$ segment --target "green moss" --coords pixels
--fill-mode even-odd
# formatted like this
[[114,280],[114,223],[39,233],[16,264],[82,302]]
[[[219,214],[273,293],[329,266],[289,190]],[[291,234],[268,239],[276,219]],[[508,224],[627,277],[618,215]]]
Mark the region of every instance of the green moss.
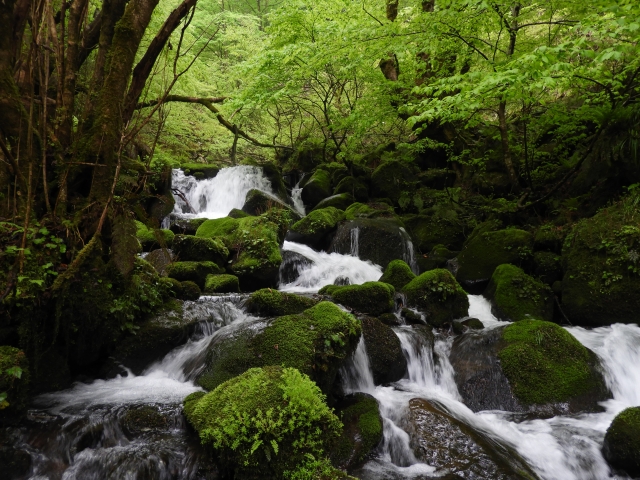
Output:
[[258,189],[252,189],[247,193],[242,210],[250,215],[259,215],[270,209],[274,208],[288,210],[292,209],[288,205],[284,204],[282,200],[275,196]]
[[327,164],[323,164],[317,168],[325,170],[330,174],[332,184],[336,185],[344,178],[348,175],[348,167],[341,163],[335,162],[331,162]]
[[29,397],[29,382],[30,378],[28,366],[28,361],[23,351],[17,348],[9,346],[0,346],[0,418],[7,416],[16,416],[22,414],[26,409]]
[[219,267],[218,265],[210,261],[199,262],[191,261],[187,261],[183,262],[175,262],[169,265],[167,269],[167,276],[180,281],[193,281],[201,288],[203,288],[206,280],[207,275],[224,273],[224,269]]
[[246,304],[246,309],[251,313],[264,317],[289,315],[301,313],[317,304],[319,302],[311,298],[267,288],[259,290],[251,294]]
[[219,265],[224,265],[229,255],[229,251],[222,240],[218,238],[211,238],[199,237],[188,235],[175,235],[173,243],[173,251],[181,261],[211,261]]
[[560,261],[560,256],[556,253],[544,251],[538,251],[534,253],[533,263],[535,275],[548,285],[551,285],[562,278],[562,269]]
[[305,204],[306,205],[311,208],[315,207],[321,200],[330,196],[332,192],[330,175],[326,170],[318,169],[313,174],[306,183],[303,188],[301,194],[302,199]]
[[459,268],[457,274],[457,278],[460,283],[471,283],[489,280],[497,266],[508,263],[517,265],[528,259],[532,255],[533,237],[529,232],[517,229],[507,229],[491,232],[479,233],[470,240],[458,257]]
[[378,282],[366,282],[361,285],[352,285],[339,287],[330,289],[330,294],[336,302],[354,309],[360,312],[370,314],[375,316],[390,311],[393,307],[393,302],[395,291],[393,286],[386,283]]
[[249,214],[239,209],[234,209],[233,209],[229,212],[228,217],[235,219],[244,218],[250,216]]
[[335,194],[324,199],[319,202],[314,208],[314,210],[323,209],[330,207],[333,207],[342,210],[346,209],[349,206],[354,202],[353,196],[349,193],[342,193],[340,194]]
[[407,263],[401,260],[392,260],[386,268],[382,276],[378,281],[393,285],[397,290],[401,290],[402,288],[416,277]]
[[338,285],[330,284],[323,287],[318,291],[319,295],[332,295],[332,292],[342,287]]
[[345,219],[345,212],[334,207],[328,207],[321,209],[315,210],[310,213],[292,226],[292,230],[297,233],[304,235],[322,235],[334,230],[337,226],[337,224]]
[[504,264],[496,268],[483,295],[492,300],[494,306],[493,311],[499,318],[514,321],[534,318],[551,321],[553,316],[553,294],[548,286],[524,273],[522,269],[510,264]]
[[155,247],[171,247],[175,235],[171,230],[165,229],[158,229],[156,230],[150,229],[144,224],[142,222],[136,221],[136,237],[145,251],[148,251]]
[[334,189],[334,195],[345,193],[352,195],[356,201],[366,202],[369,196],[368,187],[365,181],[360,178],[354,178],[349,176],[341,179]]
[[321,302],[300,314],[280,317],[268,322],[263,331],[257,333],[253,327],[239,328],[233,335],[233,341],[225,340],[224,344],[215,346],[209,352],[206,360],[207,368],[197,380],[198,384],[209,390],[249,368],[270,365],[280,365],[296,368],[316,381],[325,392],[329,391],[339,367],[348,354],[354,351],[361,332],[360,322],[331,302]]
[[393,208],[385,203],[377,203],[365,204],[356,202],[349,206],[345,211],[346,220],[353,220],[356,218],[363,218],[396,217]]
[[498,353],[502,369],[517,399],[526,404],[544,404],[554,402],[564,402],[576,396],[587,393],[603,381],[594,373],[592,365],[596,356],[564,329],[553,323],[536,320],[522,320],[506,327],[501,335],[505,345]]
[[640,407],[631,407],[624,410],[616,416],[607,430],[604,440],[603,451],[604,455],[607,460],[614,468],[624,470],[631,476],[636,477],[640,475]]
[[165,291],[166,291],[168,296],[178,298],[180,298],[182,294],[182,286],[181,282],[173,278],[164,277],[159,280],[164,286]]
[[456,218],[444,218],[438,215],[406,215],[401,217],[416,247],[422,252],[430,252],[435,247],[439,245],[443,245],[453,250],[458,250],[461,248],[465,232],[468,228],[466,223]]
[[220,167],[216,165],[192,163],[181,164],[181,168],[186,175],[190,175],[194,176],[198,180],[204,179],[213,178],[219,173]]
[[214,275],[208,275],[205,282],[204,293],[208,294],[219,293],[235,293],[240,291],[238,277],[227,274],[218,274]]
[[466,316],[469,308],[468,296],[449,271],[444,269],[435,269],[422,274],[403,287],[402,291],[406,296],[408,305],[417,308],[425,313],[429,324],[435,327],[440,327],[446,322]]
[[[196,236],[199,237],[211,238],[216,237],[226,238],[234,232],[239,227],[239,219],[227,217],[217,219],[207,220],[199,226],[196,232]],[[228,243],[225,244],[229,247]]]
[[265,478],[281,478],[296,470],[308,461],[308,454],[321,459],[325,450],[339,434],[342,424],[326,405],[324,396],[316,385],[305,375],[294,369],[274,366],[262,368],[254,368],[218,386],[214,391],[202,396],[189,396],[185,401],[185,411],[188,420],[198,432],[203,443],[211,445],[217,450],[219,459],[224,466],[235,470],[236,478],[256,477]]
[[201,290],[199,286],[195,282],[191,281],[182,281],[181,284],[181,292],[179,298],[183,300],[188,300],[193,301],[198,300],[201,294]]

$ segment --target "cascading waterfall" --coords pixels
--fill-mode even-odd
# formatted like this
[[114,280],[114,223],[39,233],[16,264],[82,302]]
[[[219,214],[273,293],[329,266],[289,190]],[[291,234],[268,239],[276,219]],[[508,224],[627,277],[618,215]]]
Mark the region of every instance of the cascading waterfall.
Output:
[[309,260],[303,264],[298,262],[298,277],[290,283],[280,285],[279,289],[286,292],[309,293],[314,293],[326,285],[333,284],[338,277],[345,277],[349,279],[350,284],[360,284],[365,282],[378,280],[382,274],[381,267],[370,262],[361,260],[357,257],[335,253],[318,252],[307,246],[286,240],[282,248],[283,252],[293,252]]
[[351,229],[350,234],[351,247],[350,248],[350,255],[354,257],[359,257],[359,236],[360,230],[358,227],[354,227],[356,228]]
[[230,211],[235,208],[240,209],[244,204],[247,193],[252,189],[257,189],[274,196],[269,179],[264,177],[262,169],[254,166],[236,166],[221,169],[215,177],[210,179],[198,180],[192,176],[186,175],[182,170],[174,169],[172,173],[172,188],[182,193],[188,204],[178,195],[174,195],[176,202],[174,208],[174,214],[189,217],[221,218],[227,216]]
[[403,227],[400,227],[400,234],[402,238],[403,242],[403,259],[410,267],[414,274],[419,275],[419,269],[415,255],[414,250],[414,246],[410,236]]
[[300,176],[300,180],[296,184],[291,190],[291,197],[295,211],[302,216],[306,216],[306,210],[301,196],[302,194],[302,188],[299,186],[306,174],[304,173]]

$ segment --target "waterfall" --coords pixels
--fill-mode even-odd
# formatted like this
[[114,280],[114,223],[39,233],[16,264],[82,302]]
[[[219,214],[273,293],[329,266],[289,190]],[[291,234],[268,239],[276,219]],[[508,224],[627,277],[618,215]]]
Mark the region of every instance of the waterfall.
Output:
[[361,284],[365,282],[378,280],[382,274],[381,267],[370,262],[361,260],[354,256],[335,253],[317,252],[308,246],[289,241],[285,241],[282,248],[283,252],[294,252],[309,260],[309,263],[298,263],[296,267],[298,275],[296,279],[289,283],[279,285],[279,289],[287,292],[310,293],[316,292],[325,285],[333,284],[338,277],[345,277],[349,279],[350,284]]
[[181,169],[174,169],[172,173],[172,188],[178,190],[187,201],[188,205],[180,195],[174,195],[176,202],[174,208],[174,214],[191,217],[221,218],[227,216],[230,211],[235,208],[240,209],[244,204],[247,193],[253,189],[258,189],[274,196],[269,179],[264,177],[262,168],[253,166],[235,166],[221,169],[214,178],[197,180],[192,176],[185,175]]
[[351,243],[350,250],[350,255],[354,257],[359,257],[359,234],[360,232],[359,227],[356,227],[351,229],[350,234],[350,239]]
[[399,227],[400,235],[402,239],[403,243],[403,259],[410,267],[414,274],[419,275],[419,269],[415,255],[414,250],[414,246],[409,235],[403,227]]
[[301,197],[302,193],[302,188],[298,187],[304,178],[306,174],[304,172],[300,178],[300,179],[292,189],[291,192],[291,197],[295,211],[302,216],[306,216],[306,212],[304,204]]

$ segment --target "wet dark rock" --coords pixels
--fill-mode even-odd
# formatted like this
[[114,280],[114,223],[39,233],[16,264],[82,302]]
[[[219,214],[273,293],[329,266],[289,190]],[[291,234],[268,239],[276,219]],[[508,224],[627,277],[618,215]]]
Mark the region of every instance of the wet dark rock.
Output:
[[393,313],[387,313],[380,315],[376,318],[386,325],[391,326],[398,326],[403,324],[401,320]]
[[477,480],[513,480],[526,478],[535,479],[536,477],[523,460],[511,449],[481,434],[447,413],[436,405],[427,400],[416,398],[409,401],[409,415],[406,421],[406,426],[411,438],[411,445],[417,458],[422,461],[439,469],[446,469],[462,478]]
[[31,465],[31,457],[27,451],[18,448],[14,446],[17,439],[6,430],[0,432],[0,471],[3,479],[10,480],[26,478]]
[[349,277],[345,276],[339,276],[334,280],[333,285],[340,286],[347,286],[351,284]]
[[151,264],[158,273],[158,274],[162,276],[166,275],[167,268],[169,264],[175,260],[176,258],[171,249],[158,249],[151,251],[147,256],[146,254],[145,260]]
[[401,314],[407,324],[424,325],[425,321],[422,315],[418,312],[413,309],[407,308],[406,307],[401,309]]
[[169,420],[161,411],[158,407],[151,405],[145,405],[143,406],[138,406],[128,409],[124,415],[120,419],[123,430],[129,437],[135,437],[144,433],[166,429],[169,425]]
[[288,210],[295,218],[299,218],[299,216],[292,208],[279,198],[273,195],[257,189],[252,189],[247,194],[245,198],[245,202],[242,208],[242,211],[253,216],[261,215],[271,208],[278,208]]
[[175,215],[176,214],[170,214],[169,218],[171,226],[170,225],[170,230],[176,234],[193,235],[195,234],[199,226],[207,219],[205,218],[187,218]]
[[302,255],[296,252],[286,250],[282,252],[282,262],[279,269],[279,283],[282,285],[294,282],[299,276],[302,270],[312,265],[313,261]]
[[391,328],[375,318],[369,317],[361,317],[362,329],[362,333],[364,337],[367,353],[373,376],[376,385],[392,383],[401,379],[405,375],[407,367],[407,362],[402,350],[400,340]]

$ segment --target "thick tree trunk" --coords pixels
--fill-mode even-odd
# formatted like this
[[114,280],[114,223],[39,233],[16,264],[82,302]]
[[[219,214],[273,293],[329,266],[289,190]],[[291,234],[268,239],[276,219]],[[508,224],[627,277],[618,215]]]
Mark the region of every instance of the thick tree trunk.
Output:
[[509,176],[512,187],[515,191],[519,191],[519,185],[518,176],[514,166],[510,148],[509,136],[506,118],[506,101],[501,101],[498,108],[499,129],[500,133],[503,152],[503,160]]

